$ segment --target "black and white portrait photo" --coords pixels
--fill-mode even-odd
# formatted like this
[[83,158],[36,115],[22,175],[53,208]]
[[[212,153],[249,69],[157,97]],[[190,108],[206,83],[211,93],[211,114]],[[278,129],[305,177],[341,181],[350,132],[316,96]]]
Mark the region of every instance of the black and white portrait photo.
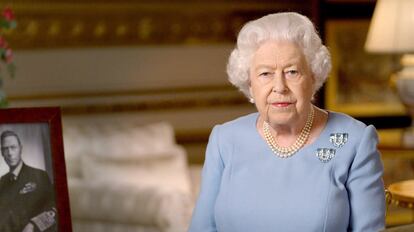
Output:
[[8,124],[0,124],[0,144],[1,148],[0,171],[0,232],[6,232],[57,231],[57,213],[55,199],[55,195],[49,127],[47,123],[10,123]]

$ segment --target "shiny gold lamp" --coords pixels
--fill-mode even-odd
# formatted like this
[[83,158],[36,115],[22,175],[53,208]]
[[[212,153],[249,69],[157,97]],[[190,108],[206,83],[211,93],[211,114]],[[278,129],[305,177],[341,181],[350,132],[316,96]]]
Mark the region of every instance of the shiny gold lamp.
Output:
[[403,144],[414,148],[414,0],[378,0],[376,5],[366,41],[365,48],[368,52],[385,53],[392,53],[402,55],[401,62],[401,69],[393,75],[396,82],[397,91],[402,102],[405,106],[411,117],[412,121],[412,126],[403,137]]

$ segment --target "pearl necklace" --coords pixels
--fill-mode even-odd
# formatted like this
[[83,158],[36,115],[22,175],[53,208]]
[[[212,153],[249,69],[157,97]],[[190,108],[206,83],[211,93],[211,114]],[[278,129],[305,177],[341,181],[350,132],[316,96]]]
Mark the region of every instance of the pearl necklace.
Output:
[[263,132],[267,143],[275,155],[276,155],[281,158],[288,158],[295,154],[299,149],[303,147],[308,138],[309,138],[310,132],[312,128],[314,116],[314,110],[311,106],[311,110],[308,116],[306,123],[299,136],[296,140],[295,143],[290,146],[286,147],[282,147],[278,145],[275,139],[272,135],[270,131],[270,125],[265,121],[264,120],[263,127]]

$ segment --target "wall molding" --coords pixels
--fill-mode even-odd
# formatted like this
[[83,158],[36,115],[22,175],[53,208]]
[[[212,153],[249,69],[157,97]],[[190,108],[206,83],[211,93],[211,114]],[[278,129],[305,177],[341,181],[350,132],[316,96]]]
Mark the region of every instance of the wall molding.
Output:
[[235,88],[230,86],[206,86],[194,87],[172,88],[165,88],[146,90],[118,91],[107,92],[73,93],[45,94],[46,95],[9,96],[10,107],[45,106],[60,106],[64,115],[77,115],[95,113],[116,113],[127,112],[168,111],[187,109],[192,109],[214,107],[224,107],[250,105],[245,96]]
[[35,49],[73,47],[85,47],[147,45],[178,44],[194,44],[234,42],[238,31],[245,22],[272,12],[294,10],[311,16],[311,6],[298,0],[273,2],[269,1],[246,1],[234,2],[221,0],[205,1],[165,1],[119,1],[113,0],[99,1],[35,1],[15,0],[10,4],[15,12],[18,26],[15,30],[8,32],[8,39],[14,49]]

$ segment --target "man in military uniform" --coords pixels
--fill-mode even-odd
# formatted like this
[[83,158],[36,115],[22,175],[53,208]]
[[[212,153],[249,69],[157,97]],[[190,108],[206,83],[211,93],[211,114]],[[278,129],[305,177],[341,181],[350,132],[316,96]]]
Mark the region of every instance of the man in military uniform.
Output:
[[21,156],[23,147],[17,134],[12,131],[8,130],[1,133],[0,138],[2,155],[9,168],[9,172],[0,178],[0,232],[43,231],[56,231],[56,212],[54,200],[54,191],[48,175],[45,171],[31,167],[24,163]]

